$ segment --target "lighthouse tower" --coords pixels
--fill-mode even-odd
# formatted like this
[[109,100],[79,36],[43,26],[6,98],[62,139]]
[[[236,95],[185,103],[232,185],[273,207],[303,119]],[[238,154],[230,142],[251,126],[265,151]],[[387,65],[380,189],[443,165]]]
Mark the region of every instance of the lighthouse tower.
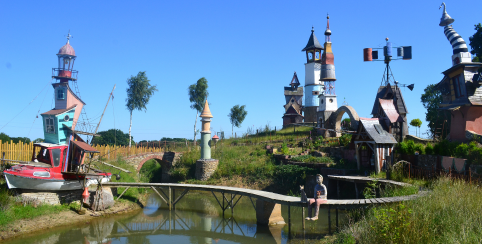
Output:
[[327,27],[325,32],[325,36],[324,51],[322,55],[321,66],[321,73],[320,80],[324,86],[324,92],[319,95],[319,107],[317,115],[320,128],[324,128],[326,121],[330,116],[330,115],[338,109],[337,102],[337,97],[335,93],[335,84],[336,78],[335,73],[334,56],[332,50],[331,35],[331,31],[329,27],[329,16],[327,16]]
[[71,36],[68,33],[67,38],[67,43],[63,46],[62,46],[57,54],[58,60],[58,67],[52,69],[53,74],[52,78],[56,79],[56,82],[52,83],[54,90],[54,95],[55,107],[51,110],[42,114],[42,116],[44,127],[44,134],[45,142],[56,144],[67,144],[70,134],[70,130],[65,128],[66,127],[74,130],[82,109],[85,104],[71,89],[69,82],[76,82],[78,71],[74,70],[73,68],[76,57],[74,48],[70,45],[69,40]]
[[307,63],[305,63],[305,105],[303,111],[305,112],[304,119],[305,122],[317,122],[317,109],[319,105],[319,101],[318,97],[321,93],[323,88],[323,84],[320,80],[321,64],[321,51],[323,48],[320,44],[314,33],[314,28],[312,28],[311,34],[307,44],[302,51],[306,52]]

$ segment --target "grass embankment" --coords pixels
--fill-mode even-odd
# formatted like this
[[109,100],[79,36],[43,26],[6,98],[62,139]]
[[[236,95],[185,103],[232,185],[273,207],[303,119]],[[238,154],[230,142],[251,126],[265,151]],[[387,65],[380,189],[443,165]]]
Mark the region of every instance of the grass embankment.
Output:
[[482,189],[478,186],[461,181],[443,178],[433,181],[430,187],[432,191],[426,196],[398,204],[386,205],[368,210],[360,217],[351,219],[356,221],[342,229],[336,236],[335,243],[482,243],[482,215],[479,215],[482,211]]
[[13,196],[12,192],[8,189],[5,180],[1,178],[0,183],[0,230],[5,230],[7,225],[21,219],[31,219],[38,216],[44,215],[53,214],[63,211],[67,211],[73,209],[78,208],[79,205],[74,203],[69,205],[52,205],[42,204],[37,206],[28,204],[25,205],[20,202],[17,202]]
[[[15,223],[15,221],[25,219],[32,219],[39,216],[56,214],[65,211],[77,211],[80,207],[78,202],[74,202],[69,204],[54,205],[34,203],[23,203],[21,199],[14,196],[14,192],[8,189],[7,185],[4,179],[2,177],[0,180],[0,230],[4,230],[11,224]],[[126,182],[139,182],[140,180],[137,176],[133,167],[125,163],[125,161],[119,159],[116,161],[111,163],[117,166],[127,169],[133,173],[127,174],[129,173],[120,172],[121,178],[119,181]],[[123,196],[120,200],[121,202],[128,201],[137,203],[141,199],[142,195],[146,190],[134,188],[130,188]],[[115,173],[112,168],[102,164],[97,163],[96,167],[106,171]],[[116,180],[114,175],[111,180],[115,182]],[[119,188],[118,191],[123,191],[125,188]]]

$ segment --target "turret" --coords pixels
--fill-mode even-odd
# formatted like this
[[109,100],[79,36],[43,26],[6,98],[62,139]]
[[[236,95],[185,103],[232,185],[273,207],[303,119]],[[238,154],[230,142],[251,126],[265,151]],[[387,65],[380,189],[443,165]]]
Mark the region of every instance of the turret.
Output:
[[315,35],[313,26],[308,42],[305,47],[302,51],[306,53],[306,57],[307,63],[305,63],[305,107],[303,111],[305,111],[304,122],[316,122],[316,111],[319,104],[318,95],[322,93],[323,87],[322,81],[320,81],[321,61],[321,52],[323,49]]
[[447,38],[452,46],[453,51],[452,60],[452,64],[453,66],[457,64],[462,63],[471,62],[471,55],[465,42],[462,38],[454,29],[451,24],[454,22],[454,19],[450,17],[446,11],[446,6],[444,2],[440,7],[441,9],[443,6],[443,12],[439,26],[444,26],[444,33]]

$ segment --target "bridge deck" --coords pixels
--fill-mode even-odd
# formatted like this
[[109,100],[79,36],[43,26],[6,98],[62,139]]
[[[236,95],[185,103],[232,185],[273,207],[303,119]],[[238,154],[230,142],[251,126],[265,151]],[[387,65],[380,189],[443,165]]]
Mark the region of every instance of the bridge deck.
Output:
[[[218,192],[226,194],[234,194],[243,196],[252,197],[269,202],[292,206],[306,207],[308,203],[301,202],[300,197],[294,197],[265,191],[234,187],[209,185],[186,184],[166,183],[141,183],[119,182],[110,182],[102,184],[103,186],[114,187],[123,187],[146,188],[165,188],[200,191]],[[327,208],[335,208],[339,209],[354,208],[358,208],[364,205],[380,204],[405,201],[407,200],[411,200],[419,196],[421,194],[412,195],[397,197],[382,198],[362,199],[342,199],[344,200],[329,199],[326,203],[321,205],[320,207]]]
[[328,177],[329,179],[346,181],[350,182],[359,183],[366,183],[368,182],[375,181],[375,180],[381,183],[396,185],[401,186],[409,186],[411,185],[407,183],[390,180],[382,179],[378,179],[369,177],[359,176],[351,176],[333,175],[328,175]]

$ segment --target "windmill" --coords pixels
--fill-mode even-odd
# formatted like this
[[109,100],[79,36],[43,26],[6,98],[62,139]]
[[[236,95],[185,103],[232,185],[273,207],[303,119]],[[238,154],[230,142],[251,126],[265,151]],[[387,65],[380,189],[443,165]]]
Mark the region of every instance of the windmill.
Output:
[[[393,60],[412,60],[412,46],[407,46],[393,47],[391,41],[390,43],[388,37],[384,40],[386,40],[386,44],[383,48],[365,48],[363,51],[364,61],[385,61],[386,67],[382,79],[381,86],[387,86],[390,82],[390,75],[393,79],[396,86],[398,83],[394,78],[389,64]],[[399,86],[410,88],[408,89],[412,90],[414,89],[414,84],[406,85],[403,84]],[[378,51],[383,49],[384,59],[379,59]],[[396,49],[396,57],[393,57],[393,49]],[[375,51],[374,49],[379,49]]]

